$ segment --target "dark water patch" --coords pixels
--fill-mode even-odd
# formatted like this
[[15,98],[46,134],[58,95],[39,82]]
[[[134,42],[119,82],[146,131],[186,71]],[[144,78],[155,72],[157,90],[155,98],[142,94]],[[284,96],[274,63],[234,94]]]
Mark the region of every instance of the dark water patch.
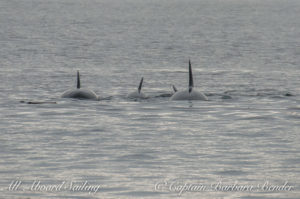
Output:
[[139,98],[128,98],[124,96],[124,99],[128,100],[126,101],[137,102],[146,102],[151,100],[151,99],[148,95],[147,97],[143,99]]
[[288,92],[283,95],[289,97],[290,96],[294,96],[292,93]]
[[164,93],[160,93],[159,95],[159,93],[151,97],[156,98],[166,98],[170,97],[175,93],[170,93],[166,92]]
[[24,100],[20,101],[20,103],[33,104],[57,104],[57,102],[51,101],[22,101]]
[[225,100],[231,99],[233,98],[229,95],[222,95],[221,99],[227,99]]
[[105,128],[101,128],[95,127],[97,128],[91,128],[87,131],[90,132],[94,132],[101,133],[99,132],[104,132],[107,130]]

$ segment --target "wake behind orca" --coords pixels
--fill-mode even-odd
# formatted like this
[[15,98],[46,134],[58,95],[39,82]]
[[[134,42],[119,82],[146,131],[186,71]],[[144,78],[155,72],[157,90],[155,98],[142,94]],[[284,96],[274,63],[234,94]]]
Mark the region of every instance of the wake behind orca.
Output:
[[93,91],[89,89],[82,89],[80,83],[80,75],[78,70],[77,73],[77,89],[72,89],[67,91],[63,93],[61,97],[64,98],[71,98],[80,99],[95,100],[99,100],[99,98],[94,91]]
[[205,95],[205,94],[195,90],[194,87],[192,71],[191,63],[189,59],[189,87],[187,90],[181,91],[177,91],[176,87],[174,85],[173,88],[175,92],[174,95],[169,99],[171,100],[203,100],[207,101],[208,99]]

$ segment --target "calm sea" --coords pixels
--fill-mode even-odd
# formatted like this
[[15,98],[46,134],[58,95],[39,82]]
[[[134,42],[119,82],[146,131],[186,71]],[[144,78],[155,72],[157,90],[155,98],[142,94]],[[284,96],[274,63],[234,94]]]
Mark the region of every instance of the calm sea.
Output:
[[[300,1],[296,0],[98,0],[0,0],[0,198],[24,199],[63,198],[93,199],[104,198],[139,198],[270,199],[298,199],[300,195],[300,80]],[[207,95],[210,101],[170,101],[168,97],[161,97],[172,93],[172,83],[180,90],[188,88],[188,59],[192,62],[195,88]],[[76,70],[81,72],[82,87],[91,89],[106,100],[94,101],[60,99],[61,93],[76,86]],[[134,101],[125,98],[128,93],[137,89],[140,77],[144,77],[143,91],[148,95],[149,99]],[[19,101],[51,101],[57,104],[26,104]]]

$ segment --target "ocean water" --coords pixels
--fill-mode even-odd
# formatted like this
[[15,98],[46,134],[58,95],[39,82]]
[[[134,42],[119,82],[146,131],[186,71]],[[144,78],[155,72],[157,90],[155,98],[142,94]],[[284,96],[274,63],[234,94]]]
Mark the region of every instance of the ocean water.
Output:
[[[26,199],[55,198],[169,198],[268,199],[272,198],[295,199],[300,198],[300,41],[300,1],[292,0],[98,0],[0,0],[0,198]],[[180,90],[188,88],[188,59],[192,62],[195,88],[207,94],[209,101],[172,101],[161,95],[171,95],[173,83]],[[60,99],[61,93],[76,86],[76,70],[81,72],[82,87],[92,89],[105,100],[99,101]],[[126,95],[137,88],[140,77],[144,77],[144,91],[150,98],[137,101],[126,99]],[[26,104],[19,101],[51,101],[57,104]]]

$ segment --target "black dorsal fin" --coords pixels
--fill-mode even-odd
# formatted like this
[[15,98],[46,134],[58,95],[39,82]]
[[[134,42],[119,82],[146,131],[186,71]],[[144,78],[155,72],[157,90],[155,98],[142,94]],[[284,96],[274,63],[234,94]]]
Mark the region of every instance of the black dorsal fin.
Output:
[[172,85],[174,92],[177,92],[178,91],[176,87],[174,86],[176,85]]
[[142,88],[143,80],[143,76],[140,81],[140,83],[138,89],[138,93],[140,93]]
[[193,80],[192,69],[191,65],[191,61],[189,59],[189,92],[191,92],[194,86]]
[[80,75],[78,70],[77,73],[77,89],[80,89]]

